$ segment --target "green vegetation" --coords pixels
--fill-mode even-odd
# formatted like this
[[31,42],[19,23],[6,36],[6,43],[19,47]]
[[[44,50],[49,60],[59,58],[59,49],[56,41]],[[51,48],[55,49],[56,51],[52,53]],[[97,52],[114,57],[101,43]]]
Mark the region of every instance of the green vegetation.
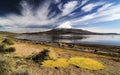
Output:
[[19,62],[24,62],[24,60],[17,59],[20,61],[17,61],[13,58],[7,56],[9,55],[0,55],[0,75],[30,75],[28,70],[27,69],[27,65],[21,63],[20,65]]
[[33,56],[27,57],[29,58],[36,62],[41,62],[45,60],[54,59],[58,58],[56,56],[56,54],[53,50],[49,49],[44,49],[44,50],[40,52],[37,54],[31,55]]
[[5,52],[6,46],[6,44],[0,43],[0,52]]
[[12,75],[12,73],[15,69],[15,67],[16,63],[14,61],[10,61],[12,60],[5,57],[3,58],[0,57],[0,74],[5,75]]
[[97,70],[105,68],[103,67],[105,66],[101,63],[92,59],[79,57],[72,57],[69,59],[61,58],[57,58],[57,56],[55,52],[53,50],[49,49],[44,49],[44,50],[37,54],[35,54],[30,57],[29,58],[36,62],[41,63],[39,64],[43,64],[41,65],[45,67],[56,68],[66,68],[70,65],[73,65],[78,67],[87,69],[92,70]]
[[12,74],[15,75],[30,75],[28,71],[24,69],[20,69],[16,71]]
[[[7,52],[14,52],[15,50],[16,49],[12,47],[8,47],[10,46],[4,42],[3,44],[3,40],[4,41],[2,37],[3,35],[4,34],[0,34],[0,54],[1,52],[0,57],[0,75],[12,75],[12,74],[15,69],[16,63],[15,62],[12,58],[8,58],[7,55],[2,54],[2,53]],[[12,43],[8,42],[11,44],[14,44]],[[1,33],[1,32],[0,31],[0,33]]]
[[0,31],[0,36],[3,37],[10,36],[19,35],[17,33],[13,33],[4,31]]
[[7,52],[15,52],[16,49],[14,47],[10,47],[5,50]]
[[9,47],[9,45],[13,45],[13,43],[14,45],[13,40],[9,39],[4,39],[0,44],[0,52],[15,52],[15,48],[13,47]]
[[14,41],[11,39],[7,39],[7,38],[3,40],[2,43],[9,45],[14,45]]
[[31,75],[28,70],[27,67],[27,65],[18,65],[20,66],[16,65],[18,66],[16,70],[12,72],[14,73],[11,75]]

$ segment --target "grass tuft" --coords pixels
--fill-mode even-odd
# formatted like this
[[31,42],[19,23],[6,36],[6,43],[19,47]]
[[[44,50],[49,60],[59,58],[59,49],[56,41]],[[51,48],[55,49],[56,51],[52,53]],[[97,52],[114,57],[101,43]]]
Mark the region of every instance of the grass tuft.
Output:
[[0,43],[0,52],[5,52],[6,46],[6,44]]
[[7,52],[15,52],[17,50],[13,47],[10,47],[5,50]]
[[14,44],[14,41],[10,39],[5,39],[1,42],[0,43],[0,53],[7,52],[15,52],[17,50],[13,47],[9,47],[9,46]]
[[55,67],[60,68],[65,68],[69,66],[68,60],[64,58],[59,58],[61,59],[53,60],[47,60],[42,63],[42,66],[53,68],[57,68]]
[[4,58],[0,57],[0,75],[12,75],[12,73],[15,69],[16,63],[10,59],[5,57]]
[[7,38],[3,40],[2,43],[9,45],[14,45],[14,41],[11,39],[7,39]]
[[0,53],[7,52],[15,52],[17,50],[13,47],[7,47],[7,45],[3,43],[0,43]]

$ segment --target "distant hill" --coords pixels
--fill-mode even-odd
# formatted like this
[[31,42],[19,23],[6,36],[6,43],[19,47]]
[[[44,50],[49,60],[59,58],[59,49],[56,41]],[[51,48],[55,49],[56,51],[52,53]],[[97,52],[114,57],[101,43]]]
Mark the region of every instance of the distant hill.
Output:
[[43,32],[29,33],[24,33],[27,34],[79,34],[83,35],[81,34],[85,35],[83,34],[89,35],[87,34],[100,35],[109,35],[118,34],[116,33],[101,33],[93,32],[85,30],[79,29],[51,29],[53,30]]
[[10,32],[4,31],[0,31],[0,34],[15,34]]
[[6,36],[13,36],[18,34],[16,33],[8,32],[4,31],[0,31],[0,37],[3,36],[1,37]]
[[55,34],[90,34],[94,33],[86,30],[78,29],[55,29],[48,31],[42,33]]

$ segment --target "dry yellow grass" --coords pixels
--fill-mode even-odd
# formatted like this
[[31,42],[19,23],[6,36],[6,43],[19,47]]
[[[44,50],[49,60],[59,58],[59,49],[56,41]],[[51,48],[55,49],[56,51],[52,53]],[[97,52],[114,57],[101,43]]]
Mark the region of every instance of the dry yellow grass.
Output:
[[52,50],[56,52],[58,56],[59,57],[63,57],[67,58],[71,57],[80,56],[92,58],[98,59],[96,58],[108,58],[108,57],[100,55],[89,53],[82,52],[78,51],[76,51],[65,49],[57,48],[49,46],[41,45],[32,44],[19,42],[16,42],[15,45],[14,45],[10,47],[15,47],[16,49],[16,53],[15,51],[14,55],[22,57],[27,57],[31,55],[32,54],[33,56],[33,53],[36,54],[42,51],[42,50],[47,48]]
[[[98,55],[87,53],[85,53],[85,54],[81,52],[72,51],[68,50],[64,50],[59,48],[55,48],[48,46],[37,45],[24,43],[17,43],[14,45],[12,46],[16,48],[16,53],[15,51],[16,56],[23,57],[27,57],[31,55],[32,53],[36,53],[40,52],[44,49],[49,49],[50,51],[49,55],[54,59],[57,59],[55,62],[54,60],[47,60],[43,62],[43,66],[54,68],[55,67],[64,67],[64,68],[68,66],[70,64],[72,64],[79,67],[88,69],[93,70],[103,69],[104,67],[102,64],[94,60],[88,58],[84,58],[76,57],[74,56],[80,56],[81,53],[83,55],[81,56],[88,55],[84,57],[92,57],[90,56],[95,57]],[[57,58],[56,53],[57,53],[63,56],[61,56],[62,58],[60,59],[58,59]],[[61,59],[64,57],[67,58],[69,58],[70,55],[72,58],[71,57],[68,63],[67,59]],[[56,52],[54,51],[56,50]]]
[[62,58],[56,60],[55,61],[53,60],[47,60],[42,63],[43,65],[41,66],[48,67],[52,68],[59,67],[65,68],[69,66],[69,64],[67,60],[68,59]]
[[[44,49],[48,48],[50,51],[49,55],[54,59],[57,59],[56,61],[50,60],[45,61],[43,62],[43,66],[52,67],[52,68],[57,67],[66,67],[70,64],[69,63],[82,68],[86,68],[92,70],[103,69],[104,67],[102,64],[94,60],[86,58],[78,58],[74,56],[80,56],[81,53],[83,56],[84,56],[84,53],[80,52],[73,51],[60,49],[61,48],[55,48],[48,46],[37,45],[24,43],[17,43],[14,45],[12,46],[16,48],[16,53],[15,51],[16,56],[23,57],[27,57],[31,55],[32,53],[36,53],[40,52]],[[56,57],[56,53],[57,53],[63,56],[60,57],[70,58],[69,57],[69,56],[74,57],[70,59],[68,63],[67,60],[68,59],[58,59]],[[91,57],[95,57],[98,55],[87,53],[85,55],[88,55],[84,57],[90,57],[93,56]],[[56,49],[56,52],[55,51]]]
[[50,57],[48,58],[54,60],[57,59],[58,56],[57,55],[55,51],[56,50],[54,50],[50,48],[45,48],[47,49],[43,49],[43,53],[44,51],[48,51],[48,55],[46,55]]
[[15,47],[16,48],[16,52],[14,54],[15,56],[22,57],[27,57],[31,55],[33,53],[37,53],[43,50],[43,48],[41,46],[29,44],[23,43],[17,43],[11,47]]
[[69,63],[73,65],[77,66],[81,68],[85,68],[91,70],[97,70],[105,68],[103,67],[105,66],[101,63],[92,59],[79,57],[72,57],[71,59],[70,57]]

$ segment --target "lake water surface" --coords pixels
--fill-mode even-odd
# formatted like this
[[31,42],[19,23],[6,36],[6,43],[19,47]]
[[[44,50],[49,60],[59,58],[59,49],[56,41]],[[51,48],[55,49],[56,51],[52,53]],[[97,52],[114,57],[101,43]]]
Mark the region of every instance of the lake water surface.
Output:
[[120,46],[120,35],[75,35],[71,34],[57,35],[52,35],[45,34],[41,35],[21,35],[14,38],[20,39],[24,39],[37,41],[41,42],[41,41],[45,42],[43,41],[52,42],[61,42],[72,43],[76,43],[91,44],[96,44],[105,45],[109,45]]

